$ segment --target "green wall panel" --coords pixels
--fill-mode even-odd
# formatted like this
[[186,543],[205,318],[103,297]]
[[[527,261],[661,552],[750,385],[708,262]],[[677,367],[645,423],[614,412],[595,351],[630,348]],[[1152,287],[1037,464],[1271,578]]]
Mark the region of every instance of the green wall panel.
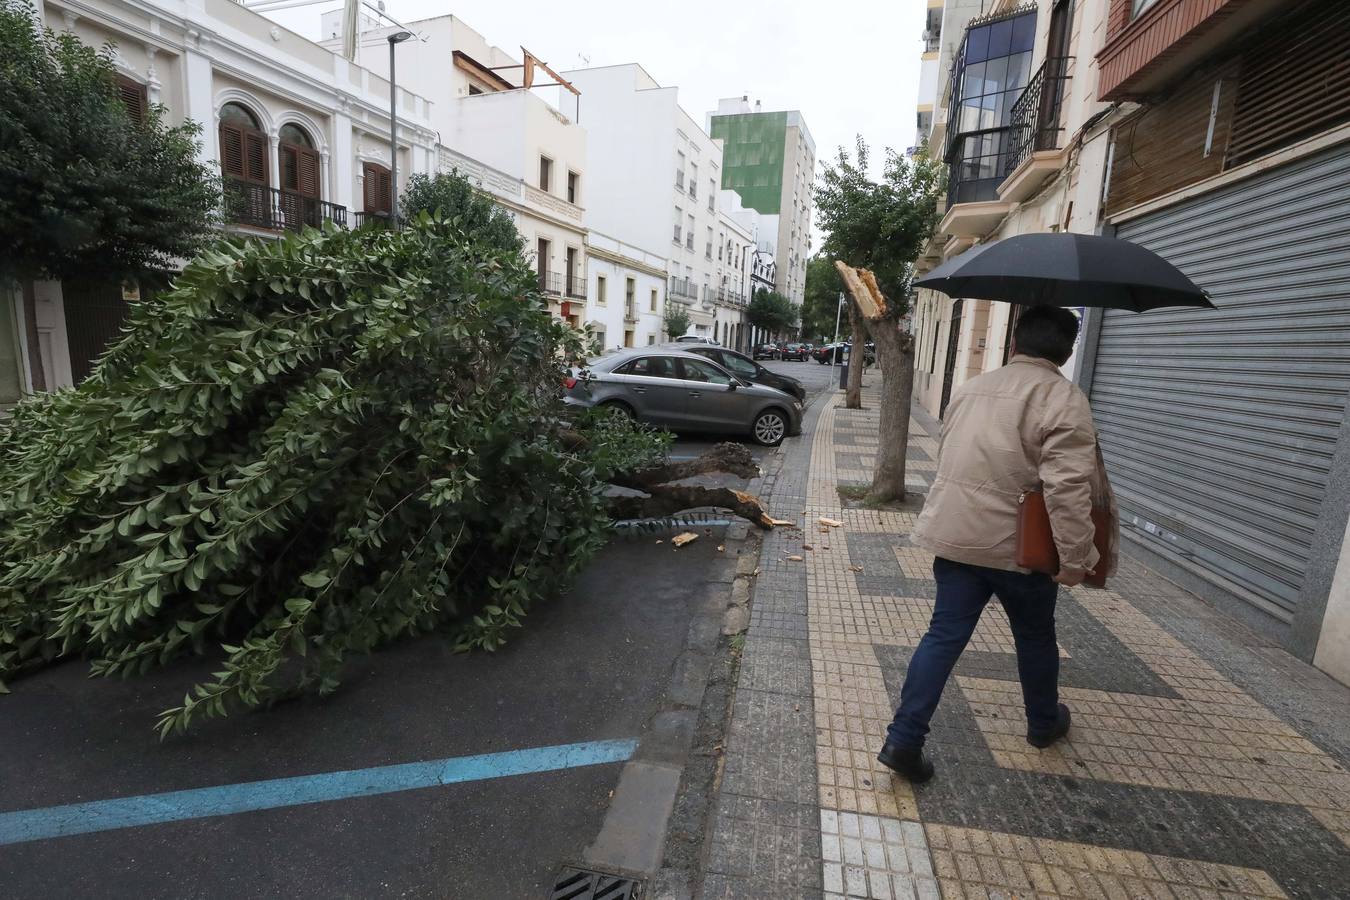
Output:
[[721,188],[738,191],[744,205],[766,215],[780,214],[787,121],[787,112],[771,112],[717,116],[713,116],[711,122],[711,137],[724,140],[724,150]]

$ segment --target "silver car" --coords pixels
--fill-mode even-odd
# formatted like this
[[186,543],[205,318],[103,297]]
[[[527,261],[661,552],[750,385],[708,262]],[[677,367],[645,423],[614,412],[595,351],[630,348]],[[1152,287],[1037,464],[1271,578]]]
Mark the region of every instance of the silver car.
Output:
[[574,369],[565,383],[564,401],[571,405],[609,409],[666,428],[698,431],[749,434],[759,445],[776,446],[788,435],[801,434],[802,404],[792,396],[775,389],[742,381],[706,358],[690,353],[670,349],[649,347],[619,351],[590,361],[584,369]]

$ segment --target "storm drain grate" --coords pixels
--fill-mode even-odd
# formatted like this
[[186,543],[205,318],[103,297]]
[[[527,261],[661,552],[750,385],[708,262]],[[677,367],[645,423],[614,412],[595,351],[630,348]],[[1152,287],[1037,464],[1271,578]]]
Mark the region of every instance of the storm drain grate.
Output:
[[551,900],[640,900],[642,893],[642,882],[629,877],[573,867],[565,867],[558,874],[552,892],[548,895]]

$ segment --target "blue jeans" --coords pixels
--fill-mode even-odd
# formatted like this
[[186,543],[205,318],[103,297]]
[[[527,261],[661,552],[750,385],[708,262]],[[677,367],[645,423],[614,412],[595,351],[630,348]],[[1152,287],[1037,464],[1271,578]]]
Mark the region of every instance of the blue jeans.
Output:
[[938,590],[929,628],[910,660],[901,696],[901,704],[887,731],[887,741],[903,749],[921,749],[946,683],[991,596],[997,596],[1006,611],[1015,642],[1017,661],[1029,731],[1039,733],[1050,731],[1057,718],[1059,661],[1054,616],[1058,586],[1048,574],[1025,574],[1000,570],[935,558],[933,570]]

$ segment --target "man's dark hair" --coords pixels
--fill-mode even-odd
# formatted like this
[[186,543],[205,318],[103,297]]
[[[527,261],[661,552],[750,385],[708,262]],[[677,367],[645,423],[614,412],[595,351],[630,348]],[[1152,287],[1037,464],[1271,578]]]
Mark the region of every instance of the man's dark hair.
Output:
[[1034,306],[1021,312],[1014,329],[1014,350],[1018,354],[1046,359],[1058,365],[1063,365],[1071,355],[1079,328],[1078,319],[1070,310],[1058,307]]

